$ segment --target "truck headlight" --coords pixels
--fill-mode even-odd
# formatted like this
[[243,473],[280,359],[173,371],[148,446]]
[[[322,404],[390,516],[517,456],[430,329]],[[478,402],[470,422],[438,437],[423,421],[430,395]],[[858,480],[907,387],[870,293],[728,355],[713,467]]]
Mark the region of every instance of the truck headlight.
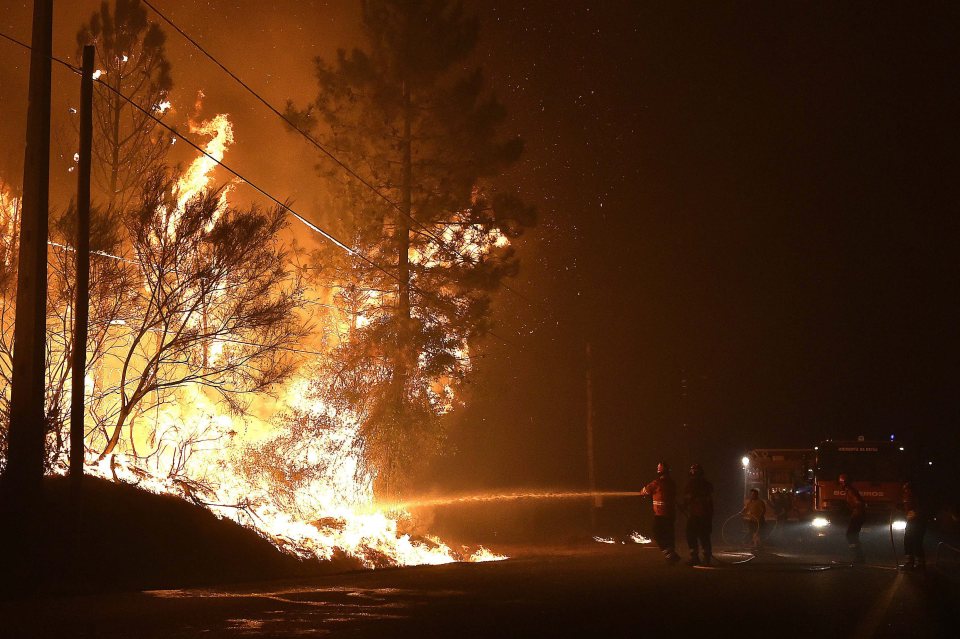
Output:
[[816,528],[823,528],[829,525],[829,520],[823,517],[815,517],[812,522],[812,526]]
[[897,520],[892,523],[893,530],[902,531],[906,529],[907,522],[903,520]]

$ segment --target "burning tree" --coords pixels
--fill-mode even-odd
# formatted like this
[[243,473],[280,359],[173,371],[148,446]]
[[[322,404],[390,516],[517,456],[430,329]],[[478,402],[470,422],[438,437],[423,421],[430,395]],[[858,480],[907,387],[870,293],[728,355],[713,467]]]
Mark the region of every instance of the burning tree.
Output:
[[[71,207],[52,222],[50,230],[51,245],[48,251],[48,280],[46,378],[46,425],[49,443],[46,460],[48,470],[65,450],[65,433],[71,386],[73,342],[75,263],[72,240],[75,236],[75,209]],[[121,339],[111,330],[114,321],[132,311],[130,297],[117,292],[132,289],[135,283],[130,266],[113,255],[120,250],[119,221],[116,214],[94,209],[91,218],[91,249],[93,253],[90,276],[90,322],[87,346],[87,371],[91,372],[102,366],[104,357]],[[18,208],[15,200],[0,187],[0,236],[0,371],[0,460],[6,453],[2,445],[9,416],[9,387],[11,381],[15,307],[15,275],[17,267]]]
[[[296,362],[286,348],[299,342],[308,330],[297,314],[304,290],[300,278],[291,269],[277,234],[286,226],[283,210],[240,209],[226,205],[223,188],[191,190],[192,185],[174,182],[159,171],[146,185],[141,203],[125,216],[96,210],[91,231],[91,299],[87,367],[88,412],[95,430],[86,440],[103,458],[121,447],[136,458],[148,459],[168,444],[156,418],[137,420],[151,409],[160,409],[186,387],[206,389],[235,413],[243,411],[247,394],[261,392],[288,378]],[[47,389],[48,465],[65,452],[64,426],[68,411],[73,343],[73,255],[74,217],[70,211],[52,225],[52,245],[49,251]],[[3,191],[0,282],[3,294],[0,298],[0,417],[8,413],[15,293],[10,274],[15,272],[16,202]],[[172,440],[173,455],[181,458],[192,443],[189,432]],[[6,418],[0,426],[0,444],[5,438]]]
[[226,205],[222,189],[202,190],[188,198],[159,173],[148,182],[142,200],[126,224],[140,274],[138,285],[120,293],[133,297],[135,312],[122,320],[127,337],[122,349],[109,355],[115,363],[115,377],[94,400],[92,413],[98,430],[101,459],[116,450],[128,428],[126,443],[137,456],[137,445],[149,445],[156,454],[161,437],[155,420],[146,420],[146,431],[137,432],[136,418],[169,402],[176,390],[188,386],[204,388],[224,402],[233,413],[243,412],[245,395],[265,391],[286,379],[294,370],[295,360],[286,349],[302,340],[308,329],[296,314],[302,303],[303,289],[300,279],[288,269],[288,259],[278,237],[286,222],[283,210],[240,209]]
[[104,1],[77,33],[78,59],[83,45],[95,45],[98,68],[103,75],[100,80],[112,87],[113,91],[98,85],[94,113],[94,133],[95,177],[99,187],[104,191],[110,204],[125,207],[137,197],[145,179],[161,165],[172,138],[147,113],[161,118],[170,106],[167,97],[173,85],[165,49],[166,36],[158,25],[148,21],[146,10],[139,0],[115,0],[112,12],[108,2]]
[[335,209],[350,212],[339,228],[370,261],[329,250],[318,256],[321,284],[332,287],[340,313],[331,332],[333,352],[313,390],[336,413],[353,415],[360,423],[354,445],[360,448],[380,494],[397,492],[442,440],[441,415],[453,408],[456,387],[470,368],[469,343],[488,330],[490,294],[518,267],[509,242],[534,221],[534,213],[513,196],[497,193],[492,180],[520,156],[521,141],[498,135],[506,116],[503,107],[486,89],[480,70],[463,71],[477,40],[477,21],[465,15],[460,3],[445,1],[369,0],[362,5],[367,48],[340,52],[336,62],[316,61],[317,99],[300,111],[288,105],[288,115],[302,128],[312,128],[328,147],[361,175],[365,184],[328,165],[319,167]]
[[[0,337],[6,343],[12,346],[14,319],[14,307],[16,296],[16,280],[18,251],[20,200],[12,195],[0,181]],[[0,374],[4,382],[0,394],[0,472],[5,468],[7,445],[7,429],[9,424],[10,378],[12,374],[12,358],[0,358]]]

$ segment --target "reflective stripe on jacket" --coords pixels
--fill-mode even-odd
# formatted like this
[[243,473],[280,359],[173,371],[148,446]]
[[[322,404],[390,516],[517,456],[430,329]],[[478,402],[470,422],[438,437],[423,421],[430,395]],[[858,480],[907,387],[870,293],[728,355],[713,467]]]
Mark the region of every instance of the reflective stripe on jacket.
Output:
[[646,485],[643,489],[641,494],[653,496],[653,511],[655,516],[674,516],[676,504],[676,487],[674,481],[669,476],[658,478]]

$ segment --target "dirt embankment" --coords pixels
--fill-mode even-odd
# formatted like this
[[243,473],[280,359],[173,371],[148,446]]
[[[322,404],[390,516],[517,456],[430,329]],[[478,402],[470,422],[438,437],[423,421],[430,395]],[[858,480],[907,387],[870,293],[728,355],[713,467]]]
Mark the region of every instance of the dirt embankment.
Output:
[[74,509],[68,479],[49,478],[45,480],[40,524],[31,539],[12,538],[10,533],[17,528],[8,521],[0,521],[4,533],[0,537],[0,591],[15,595],[23,589],[23,576],[13,577],[18,563],[36,583],[29,589],[44,592],[108,591],[182,587],[283,577],[325,574],[360,568],[358,562],[343,556],[327,562],[303,561],[279,551],[256,533],[231,521],[218,519],[209,510],[175,497],[151,494],[130,485],[118,484],[92,478],[85,478],[78,535],[73,533]]

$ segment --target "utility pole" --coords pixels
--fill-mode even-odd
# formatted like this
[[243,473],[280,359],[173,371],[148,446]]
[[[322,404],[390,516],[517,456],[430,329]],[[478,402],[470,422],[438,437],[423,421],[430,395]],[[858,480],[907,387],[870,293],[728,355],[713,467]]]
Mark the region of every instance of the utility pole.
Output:
[[8,584],[15,584],[19,592],[31,592],[39,586],[40,530],[45,443],[45,388],[47,260],[52,32],[53,0],[34,0],[34,5],[22,205],[19,238],[19,257],[10,404],[10,414],[7,465],[0,492],[1,517],[0,544],[10,551],[6,569]]
[[77,198],[77,233],[75,259],[75,297],[70,436],[70,476],[75,498],[79,498],[82,484],[84,456],[84,418],[86,347],[88,330],[89,294],[90,181],[91,175],[93,74],[95,48],[91,44],[83,47],[80,114],[80,129]]
[[[587,448],[588,476],[589,490],[593,493],[597,492],[595,469],[593,420],[593,390],[591,345],[587,341],[586,348],[586,424]],[[595,494],[593,498],[593,505],[590,512],[592,533],[596,531],[596,519],[597,509],[602,507],[602,496]]]
[[688,396],[688,384],[686,371],[683,367],[681,370],[681,396],[680,394],[681,432],[687,461],[692,460],[691,453],[691,441],[689,429],[689,422],[690,416]]
[[42,484],[44,458],[46,318],[50,122],[52,33],[53,0],[34,0],[33,28],[21,221],[11,398],[7,476],[7,488],[16,513],[30,519],[39,501]]

